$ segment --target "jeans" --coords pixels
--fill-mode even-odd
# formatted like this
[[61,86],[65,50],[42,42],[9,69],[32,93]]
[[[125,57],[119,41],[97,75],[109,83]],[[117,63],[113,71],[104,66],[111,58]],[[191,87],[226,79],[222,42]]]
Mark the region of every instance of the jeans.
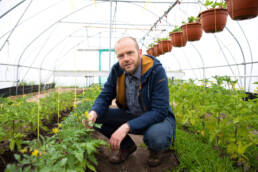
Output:
[[[143,140],[149,149],[156,151],[162,151],[168,149],[174,136],[175,130],[175,120],[171,117],[167,117],[165,120],[159,123],[156,123],[152,125],[146,129],[144,129],[141,131],[137,131],[137,133],[133,132],[128,132],[131,134],[144,135],[144,136]],[[121,109],[114,109],[110,108],[106,114],[104,114],[102,118],[97,118],[96,123],[98,123],[102,124],[102,128],[94,128],[98,131],[104,135],[108,138],[110,138],[113,133],[123,124],[130,120],[139,117],[136,115],[134,115],[125,111]],[[125,149],[129,146],[134,143],[130,136],[128,134],[123,140],[120,145],[120,149]]]

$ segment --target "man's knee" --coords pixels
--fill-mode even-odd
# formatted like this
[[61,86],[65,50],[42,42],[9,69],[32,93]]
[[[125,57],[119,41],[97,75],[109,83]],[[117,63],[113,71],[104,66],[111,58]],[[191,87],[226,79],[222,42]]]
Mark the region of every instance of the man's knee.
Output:
[[170,145],[172,140],[173,130],[172,132],[172,127],[168,125],[164,124],[155,124],[148,129],[147,130],[144,135],[144,141],[150,150],[151,149],[157,151],[161,151],[169,148]]

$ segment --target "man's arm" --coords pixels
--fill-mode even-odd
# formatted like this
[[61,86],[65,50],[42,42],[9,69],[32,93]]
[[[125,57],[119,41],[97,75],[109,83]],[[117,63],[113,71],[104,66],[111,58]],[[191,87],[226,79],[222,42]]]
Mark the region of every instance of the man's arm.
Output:
[[114,98],[115,98],[116,94],[116,76],[114,68],[114,66],[113,66],[111,71],[105,84],[104,83],[104,88],[101,92],[100,94],[95,101],[94,105],[92,106],[91,111],[95,111],[97,113],[97,117],[101,117],[108,110],[109,106]]

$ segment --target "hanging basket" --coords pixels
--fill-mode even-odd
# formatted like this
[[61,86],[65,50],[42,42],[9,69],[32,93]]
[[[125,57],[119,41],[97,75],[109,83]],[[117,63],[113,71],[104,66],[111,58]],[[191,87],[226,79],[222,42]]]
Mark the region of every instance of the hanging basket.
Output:
[[163,54],[171,51],[172,47],[172,44],[170,40],[163,40],[161,41],[160,41],[158,45],[159,49],[161,52],[161,54]]
[[227,9],[229,14],[233,21],[234,20],[239,20],[250,19],[256,17],[258,14],[258,0],[226,0],[227,4]]
[[202,35],[202,28],[200,23],[199,22],[195,22],[193,23],[189,23],[182,26],[182,29],[184,37],[186,37],[187,41],[195,41],[200,40],[200,39]]
[[154,44],[153,51],[154,49],[153,54],[156,58],[157,57],[161,54],[160,53],[159,48],[157,43],[155,46]]
[[187,41],[186,37],[184,37],[183,32],[174,32],[170,34],[171,42],[172,42],[172,46],[177,47],[183,47],[185,46]]
[[152,48],[154,47],[150,48],[147,50],[147,54],[151,56],[154,56],[154,48]]
[[214,9],[209,9],[204,11],[199,14],[201,23],[203,30],[207,33],[211,33],[223,31],[224,27],[226,26],[227,18],[228,14],[227,9],[223,8],[212,8]]

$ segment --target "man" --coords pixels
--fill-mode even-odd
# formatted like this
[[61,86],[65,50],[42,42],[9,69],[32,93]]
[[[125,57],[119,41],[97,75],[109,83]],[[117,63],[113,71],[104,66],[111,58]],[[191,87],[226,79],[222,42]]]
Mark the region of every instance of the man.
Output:
[[[165,71],[160,62],[156,59],[154,57],[142,55],[142,51],[139,47],[135,39],[131,37],[126,37],[119,39],[115,46],[115,51],[117,56],[118,62],[112,67],[111,71],[102,91],[96,100],[89,114],[89,123],[101,123],[102,125],[101,129],[96,129],[110,139],[110,146],[113,151],[117,150],[117,154],[112,154],[109,158],[110,163],[120,163],[126,160],[137,148],[135,144],[128,133],[144,135],[144,141],[148,148],[149,152],[148,164],[153,167],[161,164],[163,155],[167,154],[171,142],[175,135],[175,118],[169,105],[169,97],[168,82]],[[116,98],[116,102],[119,108],[115,109],[111,109],[109,106],[114,98]]]

